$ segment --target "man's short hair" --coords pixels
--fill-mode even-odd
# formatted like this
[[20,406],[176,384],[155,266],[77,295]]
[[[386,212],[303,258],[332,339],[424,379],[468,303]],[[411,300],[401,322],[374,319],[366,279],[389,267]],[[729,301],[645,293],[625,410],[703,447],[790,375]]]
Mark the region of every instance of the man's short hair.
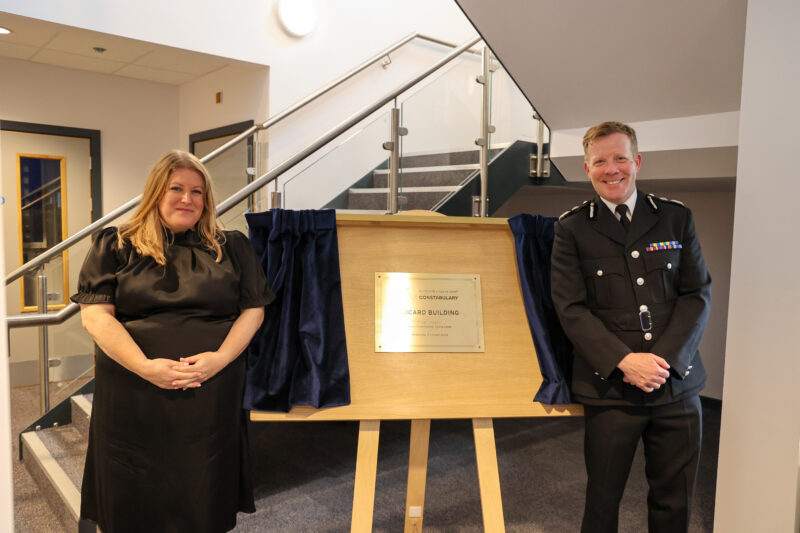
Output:
[[628,136],[630,140],[632,154],[635,158],[638,153],[638,144],[636,134],[634,129],[628,125],[617,121],[607,121],[588,129],[583,138],[583,146],[585,157],[588,155],[588,146],[597,139],[603,137],[616,133],[621,133]]

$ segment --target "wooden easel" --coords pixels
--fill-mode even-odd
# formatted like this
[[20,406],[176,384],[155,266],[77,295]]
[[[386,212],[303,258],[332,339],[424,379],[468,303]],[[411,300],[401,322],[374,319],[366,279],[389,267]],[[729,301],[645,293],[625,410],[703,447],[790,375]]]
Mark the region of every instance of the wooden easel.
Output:
[[[411,420],[411,430],[405,524],[405,532],[422,532],[430,427],[431,419],[471,418],[473,425],[484,528],[486,532],[504,532],[503,511],[492,418],[503,417],[572,416],[582,414],[580,405],[548,406],[531,401],[542,381],[520,292],[512,234],[506,220],[457,217],[338,215],[337,222],[343,302],[351,383],[351,405],[321,410],[298,406],[288,413],[251,412],[252,421],[301,421],[360,420],[351,533],[369,532],[372,528],[380,420]],[[481,275],[485,353],[375,353],[374,346],[374,272],[460,273]]]

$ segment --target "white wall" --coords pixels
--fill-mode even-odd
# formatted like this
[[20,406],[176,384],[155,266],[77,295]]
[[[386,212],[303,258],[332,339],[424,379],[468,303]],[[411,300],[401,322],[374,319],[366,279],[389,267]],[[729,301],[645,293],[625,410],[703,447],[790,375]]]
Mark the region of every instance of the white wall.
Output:
[[[262,121],[268,114],[269,71],[267,67],[233,64],[184,84],[178,87],[178,133],[177,146],[184,150],[189,150],[189,135],[193,133],[248,120]],[[215,96],[217,92],[222,92],[222,102],[216,103]]]
[[[730,265],[732,241],[732,229],[730,222],[733,218],[734,194],[730,192],[675,192],[663,193],[655,188],[658,182],[650,181],[641,183],[643,190],[662,196],[679,199],[692,210],[706,263],[712,278],[712,312],[699,348],[708,374],[707,385],[700,395],[722,400],[726,341],[726,321],[728,314],[728,295],[730,284]],[[548,216],[556,216],[592,197],[594,193],[590,191],[562,193],[554,193],[539,187],[531,186],[524,188],[499,209],[495,216],[509,217],[523,212]]]
[[800,49],[800,34],[795,26],[800,17],[800,4],[795,0],[749,0],[747,8],[738,167],[726,360],[714,528],[718,533],[797,532],[798,441],[800,434],[800,402],[797,397],[800,361],[796,336],[800,319],[797,266],[800,262],[800,248],[796,245],[798,226],[794,218],[800,193],[800,182],[797,177],[797,96],[800,92],[800,67],[795,52]]
[[103,211],[108,212],[141,192],[148,171],[156,159],[167,150],[175,146],[178,135],[178,90],[175,86],[102,74],[93,73],[0,57],[0,118],[10,120],[100,130],[104,184],[103,191]]

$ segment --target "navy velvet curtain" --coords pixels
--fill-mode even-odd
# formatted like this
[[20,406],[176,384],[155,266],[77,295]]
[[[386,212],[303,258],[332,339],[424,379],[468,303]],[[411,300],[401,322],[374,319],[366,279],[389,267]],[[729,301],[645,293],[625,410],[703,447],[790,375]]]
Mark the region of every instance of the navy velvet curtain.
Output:
[[276,300],[266,307],[264,321],[247,351],[247,372],[244,403],[244,409],[270,411],[287,411],[296,405],[308,405],[319,408],[350,404],[349,374],[342,303],[335,210],[299,211],[274,209],[267,212],[246,214],[251,241],[261,261],[269,286],[276,296]]
[[509,219],[509,224],[514,235],[517,260],[522,292],[530,329],[544,381],[533,401],[549,404],[561,404],[572,403],[570,388],[572,361],[572,346],[562,329],[555,311],[550,292],[550,275],[552,246],[554,239],[554,225],[556,218],[537,215],[521,214]]

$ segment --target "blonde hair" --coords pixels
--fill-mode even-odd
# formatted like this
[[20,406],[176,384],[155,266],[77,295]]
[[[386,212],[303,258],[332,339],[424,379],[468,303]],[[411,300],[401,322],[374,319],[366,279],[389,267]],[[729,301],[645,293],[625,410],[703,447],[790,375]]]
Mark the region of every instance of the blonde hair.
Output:
[[202,177],[204,190],[203,211],[195,227],[203,247],[216,252],[216,262],[222,261],[222,252],[220,244],[225,238],[216,221],[216,208],[214,203],[211,178],[207,170],[197,157],[190,153],[178,150],[172,150],[163,155],[155,164],[149,174],[144,190],[142,200],[131,219],[118,228],[118,245],[122,247],[124,239],[128,239],[137,251],[144,256],[150,256],[160,265],[166,265],[165,249],[171,242],[172,236],[159,210],[159,204],[166,191],[171,174],[178,169],[194,170]]
[[607,121],[588,129],[583,138],[583,146],[585,157],[588,157],[588,146],[597,139],[603,137],[617,133],[621,133],[627,136],[630,140],[632,154],[635,158],[638,153],[638,144],[636,134],[634,129],[628,125],[617,121]]

